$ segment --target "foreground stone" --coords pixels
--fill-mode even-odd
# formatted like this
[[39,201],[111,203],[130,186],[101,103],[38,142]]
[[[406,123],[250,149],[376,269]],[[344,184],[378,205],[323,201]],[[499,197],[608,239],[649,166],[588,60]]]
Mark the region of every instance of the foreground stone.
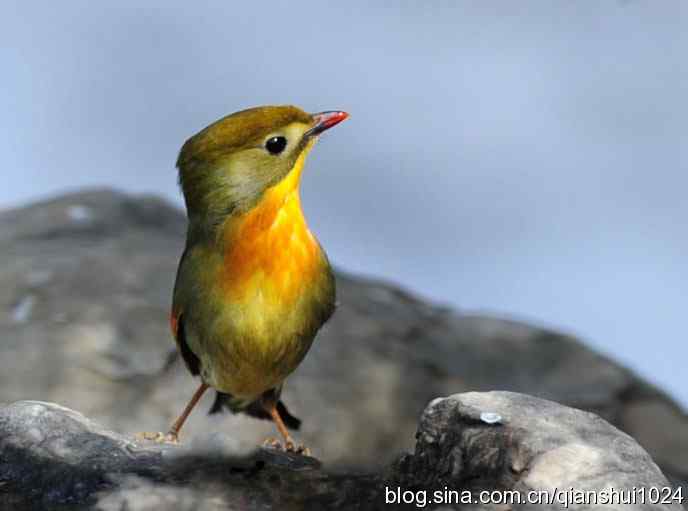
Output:
[[[518,490],[523,498],[548,492],[550,502],[523,502],[515,507],[522,509],[561,509],[567,498],[599,498],[597,502],[580,503],[569,506],[574,509],[594,509],[602,507],[603,490],[616,490],[621,504],[630,502],[635,491],[636,504],[621,507],[625,509],[681,509],[685,495],[682,488],[670,488],[666,479],[649,455],[633,439],[594,414],[521,394],[502,392],[477,393],[472,392],[435,400],[426,409],[421,417],[415,453],[401,457],[390,474],[401,487],[492,489]],[[638,489],[656,489],[667,496],[664,503],[640,503]],[[572,489],[568,496],[563,494]]]
[[[561,504],[543,505],[448,504],[443,507],[430,502],[433,489],[471,490],[477,499],[481,490],[518,490],[524,497],[528,491],[570,488],[599,491],[605,488],[630,491],[634,487],[668,487],[668,482],[646,452],[635,441],[595,415],[525,395],[503,392],[459,394],[432,402],[423,413],[418,430],[415,452],[405,455],[381,473],[329,472],[317,460],[267,449],[245,453],[228,437],[212,436],[188,446],[141,445],[130,438],[105,429],[75,411],[51,403],[24,401],[0,407],[0,509],[83,509],[145,511],[161,509],[202,510],[375,509],[416,508],[416,504],[425,502],[428,509],[559,509]],[[680,504],[644,505],[637,503],[623,509],[681,509]],[[412,491],[418,500],[406,506],[400,505],[397,496]],[[598,509],[599,505],[570,505],[570,509]]]

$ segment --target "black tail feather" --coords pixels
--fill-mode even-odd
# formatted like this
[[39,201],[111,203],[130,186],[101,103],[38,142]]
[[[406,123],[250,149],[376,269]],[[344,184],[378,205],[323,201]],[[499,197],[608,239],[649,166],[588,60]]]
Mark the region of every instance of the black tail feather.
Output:
[[215,399],[211,407],[208,411],[209,415],[217,414],[226,408],[226,409],[231,410],[230,403],[231,399],[231,395],[222,393],[216,390]]
[[[220,412],[224,409],[228,410],[233,413],[245,413],[252,417],[265,420],[271,420],[271,416],[264,408],[259,400],[252,402],[246,407],[238,407],[233,404],[233,395],[216,391],[216,396],[208,414],[215,414]],[[300,428],[302,421],[298,418],[291,414],[283,402],[280,399],[277,403],[277,409],[286,426],[290,429],[297,430]]]

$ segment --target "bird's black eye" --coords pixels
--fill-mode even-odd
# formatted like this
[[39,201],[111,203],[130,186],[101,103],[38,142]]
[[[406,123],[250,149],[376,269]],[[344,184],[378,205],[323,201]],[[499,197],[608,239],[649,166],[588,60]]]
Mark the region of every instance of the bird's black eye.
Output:
[[285,148],[287,144],[287,139],[282,136],[276,136],[266,140],[265,147],[268,152],[274,155],[281,153]]

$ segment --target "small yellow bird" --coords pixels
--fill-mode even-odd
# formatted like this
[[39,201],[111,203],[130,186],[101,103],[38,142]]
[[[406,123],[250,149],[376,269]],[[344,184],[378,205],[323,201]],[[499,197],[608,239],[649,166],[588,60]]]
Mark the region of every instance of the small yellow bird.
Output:
[[279,397],[283,383],[305,357],[319,329],[332,315],[335,305],[335,281],[327,256],[308,227],[301,207],[299,186],[305,159],[321,133],[346,119],[349,115],[341,110],[309,114],[294,106],[264,106],[234,113],[217,121],[190,138],[182,147],[177,164],[188,217],[186,246],[178,267],[170,323],[179,350],[191,374],[200,376],[202,383],[181,415],[173,424],[164,440],[177,441],[180,429],[194,406],[210,386],[217,392],[210,414],[225,408],[233,412],[243,412],[255,417],[273,420],[285,443],[272,440],[270,444],[291,451],[308,452],[304,446],[296,446],[287,429],[298,429],[300,420],[291,415]]

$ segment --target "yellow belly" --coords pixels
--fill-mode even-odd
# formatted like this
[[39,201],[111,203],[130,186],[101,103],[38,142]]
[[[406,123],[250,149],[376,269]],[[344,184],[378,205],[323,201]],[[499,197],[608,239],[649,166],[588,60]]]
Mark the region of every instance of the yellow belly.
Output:
[[212,324],[215,341],[207,344],[201,357],[205,371],[204,377],[211,386],[239,397],[255,398],[263,392],[279,385],[298,365],[305,355],[320,324],[314,325],[318,304],[329,299],[331,276],[328,262],[317,241],[308,229],[301,209],[297,186],[298,175],[289,176],[266,193],[263,199],[253,210],[239,218],[232,218],[224,227],[224,250],[222,263],[215,286],[221,304]]

